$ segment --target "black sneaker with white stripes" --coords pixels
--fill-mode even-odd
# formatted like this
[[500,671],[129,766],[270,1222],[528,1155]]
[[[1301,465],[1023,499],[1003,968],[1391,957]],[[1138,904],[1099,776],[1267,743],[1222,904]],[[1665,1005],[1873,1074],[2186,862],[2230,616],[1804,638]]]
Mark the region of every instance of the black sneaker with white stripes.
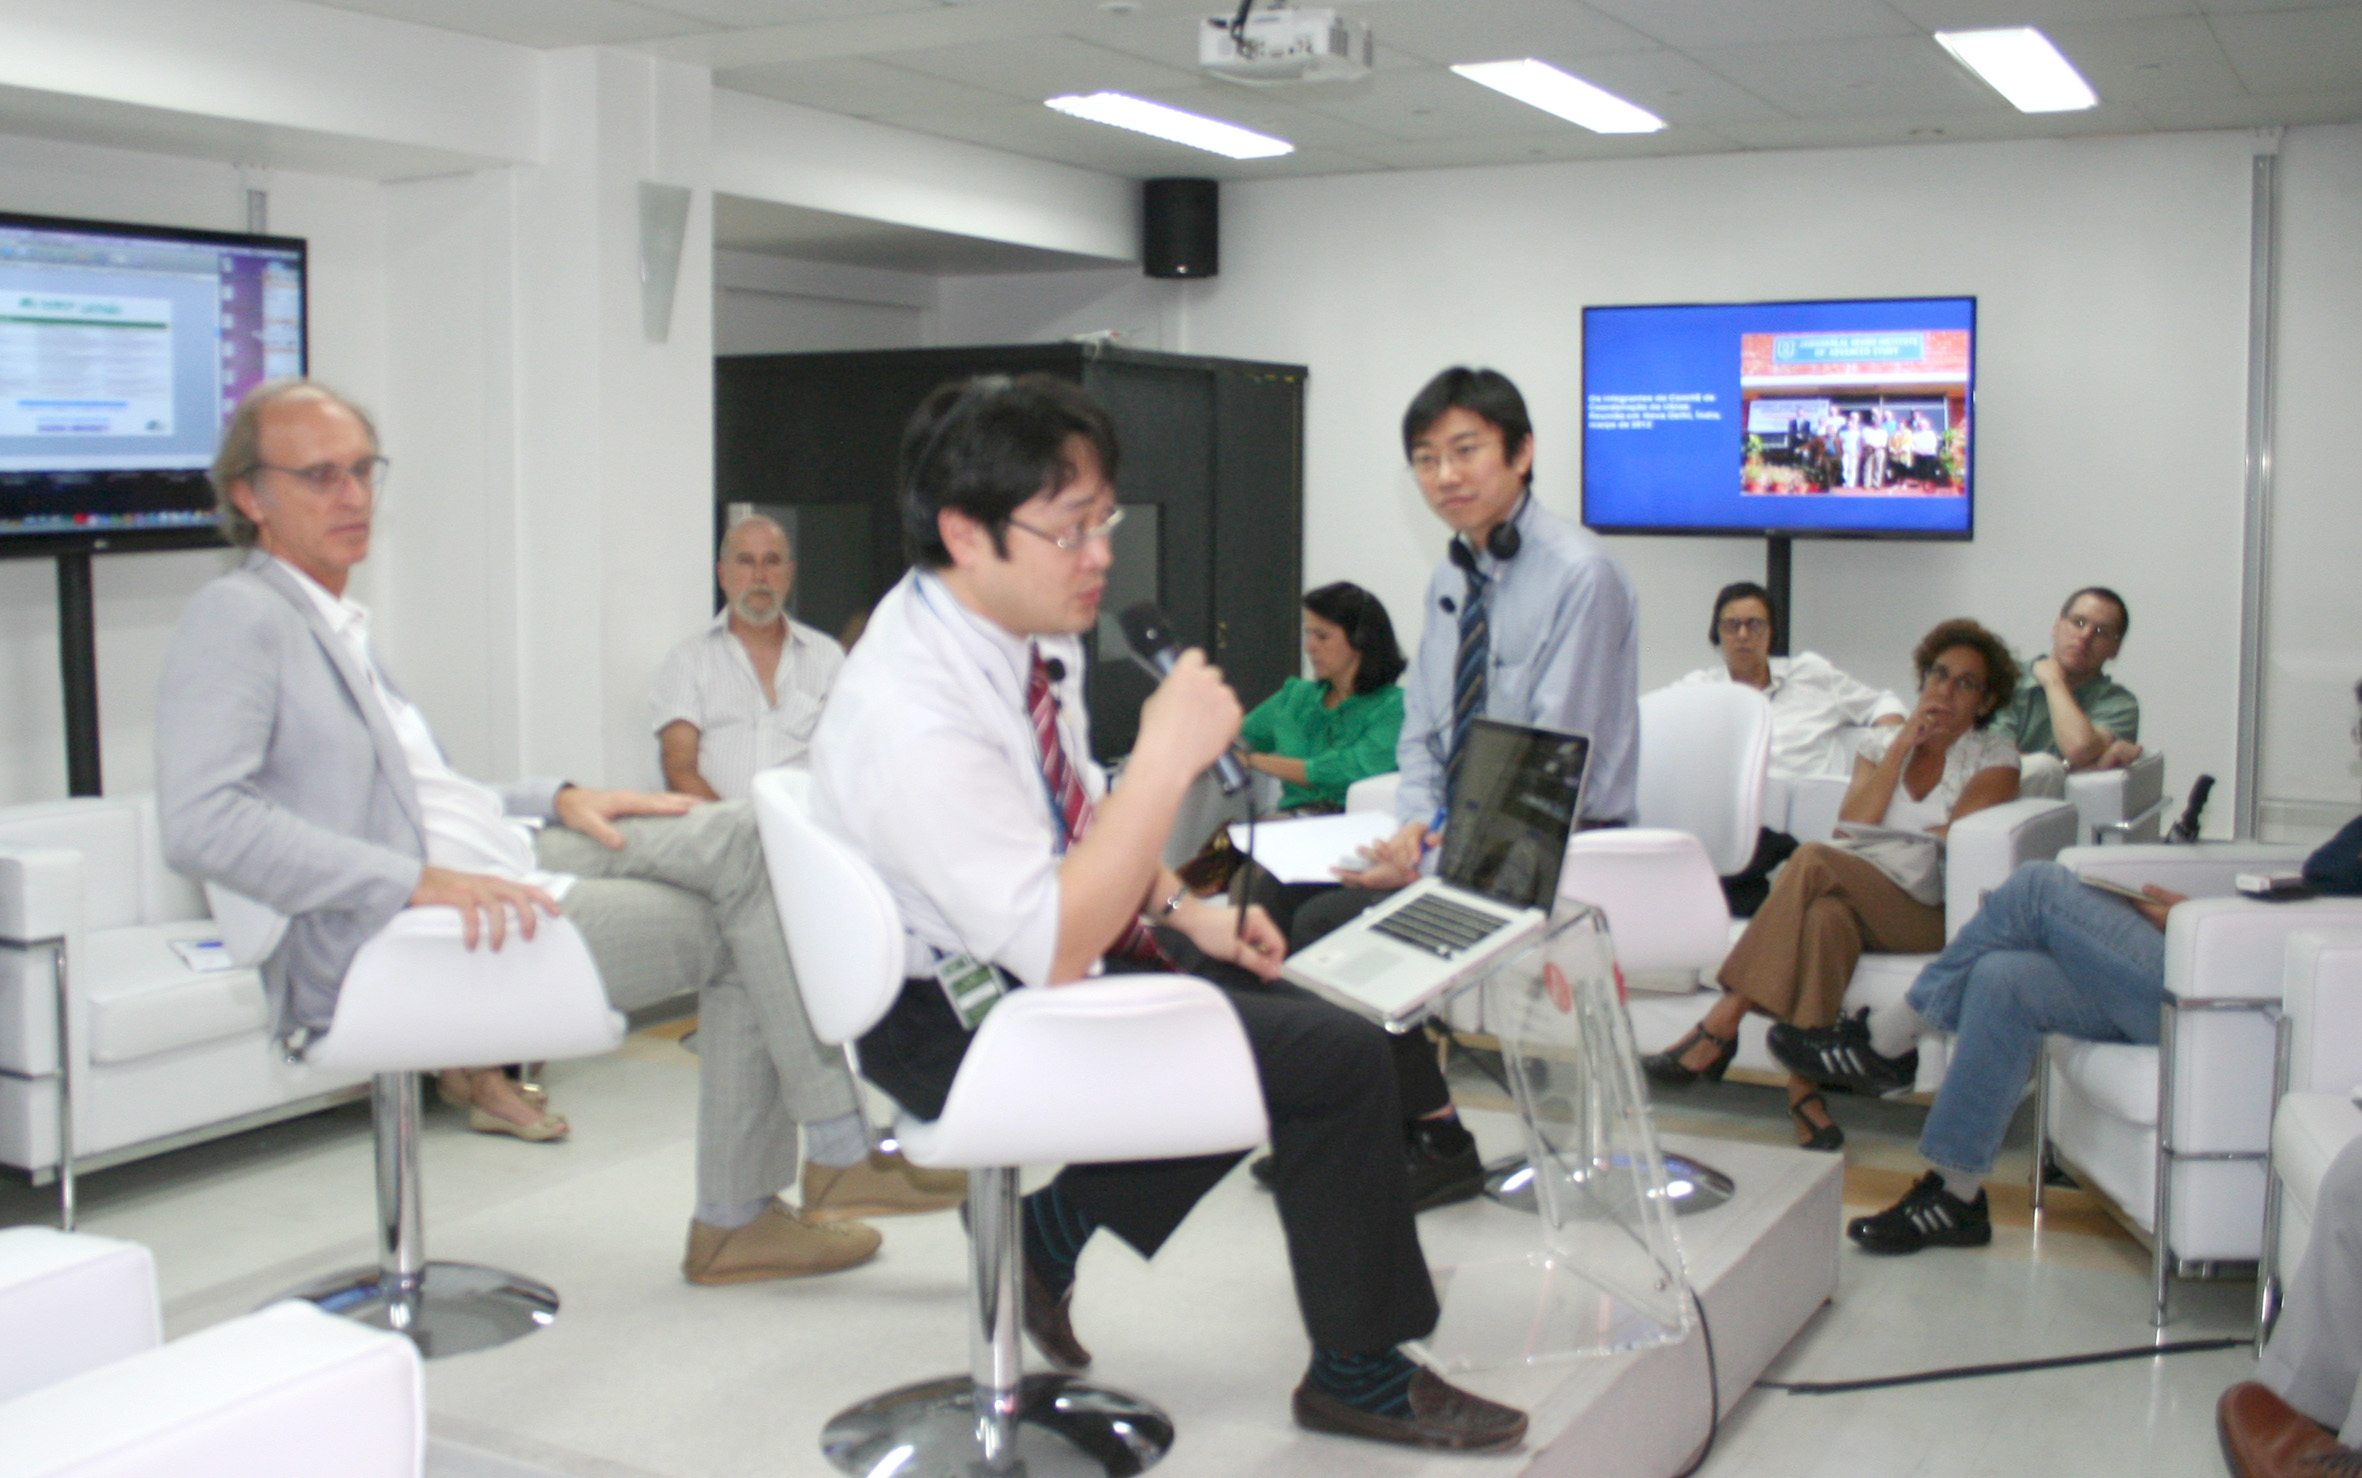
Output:
[[1918,1058],[1915,1050],[1893,1058],[1884,1057],[1871,1048],[1867,1007],[1827,1028],[1801,1028],[1783,1023],[1774,1024],[1767,1034],[1767,1044],[1774,1057],[1790,1070],[1824,1088],[1841,1088],[1867,1096],[1880,1096],[1908,1091],[1916,1081]]
[[1945,1189],[1942,1177],[1932,1171],[1921,1178],[1901,1200],[1883,1212],[1854,1220],[1847,1226],[1847,1236],[1869,1252],[1896,1255],[1914,1253],[1928,1246],[1984,1246],[1990,1242],[1992,1233],[1987,1195],[1981,1188],[1973,1202],[1965,1202]]

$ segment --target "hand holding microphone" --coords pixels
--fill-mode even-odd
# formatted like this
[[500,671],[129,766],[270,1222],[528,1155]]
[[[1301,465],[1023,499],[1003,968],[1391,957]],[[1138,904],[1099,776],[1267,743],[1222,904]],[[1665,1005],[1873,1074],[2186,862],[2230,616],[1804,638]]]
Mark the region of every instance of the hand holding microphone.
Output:
[[1176,749],[1175,761],[1195,769],[1211,764],[1224,794],[1234,794],[1247,785],[1246,772],[1229,749],[1244,715],[1236,696],[1200,651],[1179,652],[1161,610],[1145,601],[1123,610],[1119,620],[1134,659],[1161,680],[1158,690],[1143,708],[1138,747],[1170,742]]

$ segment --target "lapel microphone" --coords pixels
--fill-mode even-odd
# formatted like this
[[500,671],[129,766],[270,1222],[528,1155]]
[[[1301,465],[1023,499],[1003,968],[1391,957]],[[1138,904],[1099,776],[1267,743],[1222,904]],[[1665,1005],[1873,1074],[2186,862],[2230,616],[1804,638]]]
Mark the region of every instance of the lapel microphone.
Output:
[[[1161,609],[1154,602],[1141,602],[1125,609],[1118,619],[1134,660],[1160,679],[1171,672],[1177,662],[1179,650],[1171,634],[1170,625]],[[1212,766],[1224,795],[1236,794],[1249,783],[1243,768],[1235,755],[1225,749]]]

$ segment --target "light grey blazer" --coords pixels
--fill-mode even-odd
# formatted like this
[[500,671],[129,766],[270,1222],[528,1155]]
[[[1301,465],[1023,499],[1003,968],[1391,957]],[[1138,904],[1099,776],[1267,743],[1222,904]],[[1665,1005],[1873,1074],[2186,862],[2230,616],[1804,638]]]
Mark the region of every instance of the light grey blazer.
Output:
[[[407,760],[363,672],[294,577],[273,558],[256,550],[239,569],[202,587],[176,624],[160,687],[156,742],[159,810],[165,856],[172,866],[286,916],[287,928],[261,965],[280,1031],[326,1029],[351,958],[409,901],[426,857],[424,821]],[[499,788],[509,814],[551,817],[559,780],[534,780]]]

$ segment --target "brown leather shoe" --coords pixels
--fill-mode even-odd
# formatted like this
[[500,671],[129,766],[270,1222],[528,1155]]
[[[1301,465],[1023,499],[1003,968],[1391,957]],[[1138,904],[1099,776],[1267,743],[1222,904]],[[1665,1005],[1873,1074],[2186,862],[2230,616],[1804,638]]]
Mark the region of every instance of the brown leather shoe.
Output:
[[876,1229],[857,1223],[812,1226],[775,1201],[753,1223],[727,1230],[692,1219],[683,1269],[685,1279],[695,1285],[718,1285],[798,1277],[836,1271],[868,1261],[883,1241]]
[[1053,1296],[1029,1263],[1024,1267],[1023,1324],[1038,1352],[1056,1369],[1070,1376],[1088,1369],[1093,1357],[1075,1336],[1070,1317],[1073,1288],[1071,1282],[1063,1295]]
[[2362,1454],[2338,1444],[2335,1434],[2298,1411],[2263,1384],[2251,1381],[2232,1385],[2217,1402],[2217,1430],[2226,1462],[2235,1478],[2325,1478],[2362,1471]]
[[802,1177],[803,1220],[818,1226],[870,1217],[934,1213],[962,1203],[966,1193],[966,1175],[961,1172],[926,1171],[910,1163],[898,1152],[883,1154],[873,1150],[865,1161],[842,1167],[806,1163]]
[[1409,1417],[1389,1417],[1357,1409],[1306,1381],[1295,1390],[1292,1409],[1297,1423],[1310,1430],[1416,1447],[1474,1453],[1502,1451],[1519,1445],[1527,1430],[1526,1414],[1455,1387],[1422,1366],[1413,1375],[1408,1392],[1412,1412]]

